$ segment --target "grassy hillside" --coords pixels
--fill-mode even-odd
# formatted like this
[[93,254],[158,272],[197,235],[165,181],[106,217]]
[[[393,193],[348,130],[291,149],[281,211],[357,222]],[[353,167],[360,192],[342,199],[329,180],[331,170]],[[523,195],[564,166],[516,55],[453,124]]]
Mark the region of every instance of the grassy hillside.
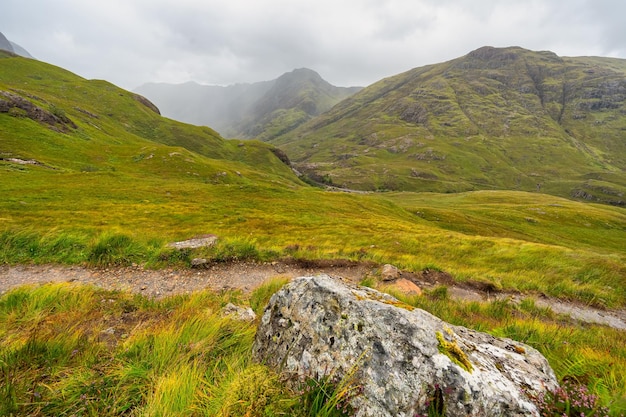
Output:
[[517,48],[500,49],[485,47],[450,62],[418,68],[378,82],[340,103],[329,112],[273,141],[285,150],[297,167],[317,179],[344,187],[369,190],[390,190],[452,192],[476,190],[503,189],[544,192],[565,197],[623,205],[626,188],[626,142],[622,139],[626,124],[624,101],[626,97],[626,60],[591,58],[561,58],[550,52],[535,52]]
[[[251,181],[283,181],[289,183],[298,183],[288,167],[275,157],[269,146],[258,142],[225,141],[210,128],[190,126],[161,117],[147,100],[104,81],[86,80],[59,68],[37,61],[11,57],[0,59],[0,99],[5,103],[6,111],[0,114],[0,156],[7,171],[26,172],[25,166],[10,159],[38,161],[36,166],[51,174],[72,174],[107,175],[111,177],[134,174],[141,175],[150,173],[161,178],[194,179],[201,182],[245,183]],[[25,103],[34,109],[28,110],[16,106],[15,102]]]
[[[137,263],[152,267],[166,265],[187,266],[194,257],[202,256],[217,261],[247,260],[264,261],[280,258],[363,260],[395,264],[410,271],[445,270],[456,280],[475,282],[492,288],[524,292],[530,299],[544,294],[608,308],[626,306],[626,212],[623,208],[577,202],[535,192],[491,191],[450,194],[383,193],[375,194],[332,193],[304,185],[276,156],[269,144],[253,141],[225,141],[208,128],[192,127],[163,118],[136,96],[102,81],[88,81],[45,63],[14,57],[0,58],[0,207],[0,263],[84,263],[98,266]],[[216,320],[214,313],[225,301],[210,293],[157,302],[120,294],[47,287],[41,290],[20,290],[0,298],[0,378],[5,381],[0,413],[53,415],[71,406],[86,414],[112,415],[135,407],[146,415],[170,412],[216,414],[215,398],[227,398],[232,407],[249,404],[241,397],[231,398],[232,381],[246,381],[251,371],[259,381],[268,381],[261,394],[238,391],[236,395],[259,395],[287,408],[300,395],[284,391],[269,370],[249,369],[246,354],[212,363],[223,348],[202,345],[201,340],[217,329],[238,352],[248,352],[252,328]],[[526,309],[505,303],[469,304],[448,303],[441,289],[430,297],[408,300],[454,322],[526,341],[546,353],[561,377],[574,375],[619,410],[624,410],[625,348],[623,333],[596,326],[584,327],[524,304]],[[181,251],[166,248],[166,243],[210,232],[220,237],[215,248]],[[128,341],[100,337],[110,326],[127,335]],[[101,329],[113,317],[129,318]],[[157,345],[164,347],[164,358],[150,349]],[[178,342],[190,350],[175,350]],[[235,293],[236,302],[249,302]],[[113,299],[105,303],[82,300]]]
[[[228,302],[253,307],[260,313],[272,293],[286,281],[273,280],[246,297],[237,292],[214,293],[202,292],[159,300],[68,284],[47,285],[36,288],[20,288],[0,297],[0,411],[0,415],[54,416],[67,414],[108,416],[129,415],[160,416],[164,415],[241,416],[343,416],[335,407],[348,390],[359,386],[324,384],[311,380],[299,390],[287,389],[275,371],[253,362],[251,355],[256,324],[240,322],[221,315],[220,311]],[[626,343],[622,332],[594,326],[582,328],[534,305],[530,297],[518,307],[505,301],[486,303],[450,302],[440,288],[426,296],[403,298],[404,302],[426,309],[451,322],[523,341],[536,347],[549,359],[559,377],[585,383],[601,399],[584,401],[609,405],[615,417],[626,410]],[[580,409],[572,401],[569,416],[577,416]]]

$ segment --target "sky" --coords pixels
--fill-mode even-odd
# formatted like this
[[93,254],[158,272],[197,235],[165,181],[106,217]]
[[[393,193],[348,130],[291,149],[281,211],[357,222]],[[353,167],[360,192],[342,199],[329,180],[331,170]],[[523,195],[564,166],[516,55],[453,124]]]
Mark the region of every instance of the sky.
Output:
[[606,56],[626,58],[626,1],[619,0],[222,0],[3,0],[0,6],[0,30],[7,38],[23,47],[38,59],[62,67],[88,79],[104,79],[130,91],[146,82],[184,83],[192,80],[201,84],[222,85],[270,80],[296,68],[311,68],[332,84],[339,86],[366,86],[384,78],[418,67],[454,59],[482,46],[518,46],[533,50],[550,50],[561,56]]

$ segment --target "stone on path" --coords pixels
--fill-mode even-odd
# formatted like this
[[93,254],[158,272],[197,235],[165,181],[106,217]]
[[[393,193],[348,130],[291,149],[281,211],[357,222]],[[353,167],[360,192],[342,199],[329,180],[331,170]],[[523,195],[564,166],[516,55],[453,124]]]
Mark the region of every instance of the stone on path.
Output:
[[385,264],[381,269],[381,279],[384,281],[390,281],[394,280],[398,278],[400,274],[400,272],[398,268],[390,264]]
[[404,294],[411,295],[421,295],[422,293],[421,288],[411,281],[403,278],[393,281],[384,287],[386,289],[391,289],[396,290]]

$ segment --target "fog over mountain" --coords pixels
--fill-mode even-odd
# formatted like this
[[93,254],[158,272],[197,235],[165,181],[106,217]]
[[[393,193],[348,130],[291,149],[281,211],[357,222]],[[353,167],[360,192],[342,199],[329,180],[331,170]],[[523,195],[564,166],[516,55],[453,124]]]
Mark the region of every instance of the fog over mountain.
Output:
[[294,128],[329,109],[335,104],[360,90],[360,87],[336,87],[327,82],[313,70],[302,68],[284,74],[277,79],[247,84],[236,84],[224,87],[204,85],[193,82],[181,84],[153,83],[144,84],[134,91],[149,99],[157,105],[164,116],[192,124],[210,126],[226,137],[255,138],[269,140]]

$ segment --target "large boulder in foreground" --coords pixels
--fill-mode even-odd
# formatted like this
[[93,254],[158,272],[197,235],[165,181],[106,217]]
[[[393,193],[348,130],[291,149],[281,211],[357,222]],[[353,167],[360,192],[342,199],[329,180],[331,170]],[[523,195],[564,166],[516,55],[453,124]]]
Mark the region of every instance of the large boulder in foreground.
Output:
[[326,275],[295,279],[273,295],[263,315],[254,346],[255,358],[288,375],[293,380],[331,376],[341,378],[356,371],[353,380],[361,386],[360,393],[349,400],[357,416],[404,416],[427,415],[428,404],[448,416],[539,416],[536,407],[528,398],[527,393],[535,394],[558,387],[556,378],[546,359],[536,350],[524,344],[448,324],[427,312],[403,304],[390,296],[368,288],[349,286]]

